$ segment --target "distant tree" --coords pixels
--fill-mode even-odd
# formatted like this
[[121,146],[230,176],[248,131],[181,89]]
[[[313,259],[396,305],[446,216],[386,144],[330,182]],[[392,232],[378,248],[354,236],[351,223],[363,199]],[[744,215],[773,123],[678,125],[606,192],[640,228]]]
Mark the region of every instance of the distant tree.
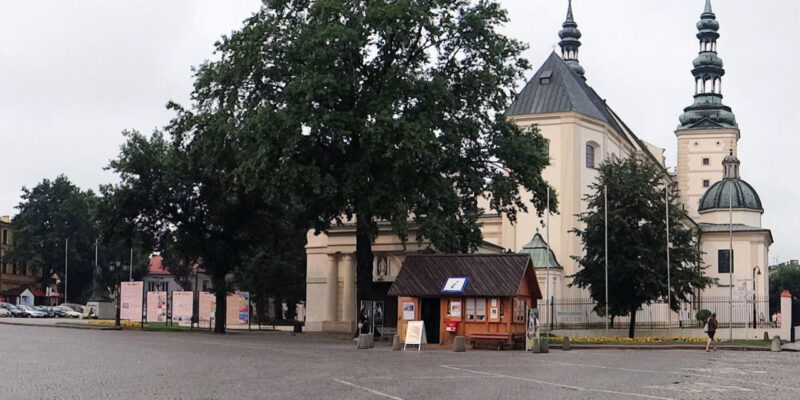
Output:
[[[17,207],[19,213],[14,217],[15,233],[14,246],[7,257],[38,267],[43,284],[53,283],[53,275],[57,276],[59,292],[63,293],[65,281],[68,285],[68,298],[64,301],[82,302],[87,299],[91,291],[93,258],[96,229],[91,214],[91,206],[97,198],[92,191],[83,191],[72,183],[66,176],[61,175],[53,180],[46,179],[30,189],[23,187],[21,200]],[[68,278],[65,274],[65,249],[67,239],[68,273]]]
[[632,155],[624,159],[611,158],[599,166],[599,178],[592,184],[586,198],[588,211],[578,215],[579,221],[585,228],[573,229],[582,241],[585,255],[572,257],[583,267],[573,277],[570,285],[586,289],[597,303],[596,311],[604,312],[605,304],[604,196],[603,188],[608,187],[608,256],[609,314],[616,316],[630,315],[629,337],[634,337],[636,311],[643,305],[671,297],[673,311],[678,311],[680,303],[688,301],[688,297],[697,290],[710,286],[715,281],[703,274],[702,255],[693,231],[687,227],[688,216],[678,202],[677,189],[670,184],[669,191],[671,292],[667,294],[666,235],[664,176],[654,163]]
[[800,297],[800,266],[787,263],[776,266],[769,276],[769,297],[771,314],[780,310],[780,294],[786,289],[796,298]]
[[[478,203],[485,196],[489,208],[514,220],[518,211],[526,209],[523,200],[531,199],[537,211],[544,210],[547,187],[540,173],[549,164],[545,140],[536,129],[522,130],[503,116],[512,99],[514,87],[529,66],[521,56],[524,45],[497,32],[509,16],[495,1],[369,2],[287,0],[267,3],[238,31],[223,39],[216,48],[221,60],[205,64],[199,69],[194,98],[200,111],[230,116],[216,121],[228,131],[244,132],[238,127],[249,126],[253,135],[239,137],[252,149],[237,155],[241,181],[256,187],[275,172],[273,164],[262,162],[272,156],[291,162],[294,175],[285,175],[307,208],[317,232],[349,220],[356,224],[357,299],[369,298],[373,255],[371,245],[377,234],[379,221],[388,221],[403,241],[407,239],[410,225],[417,227],[416,240],[429,241],[436,249],[449,252],[475,251],[481,239],[479,219],[485,211]],[[289,146],[281,154],[273,152],[277,142]],[[557,204],[554,191],[551,209]]]

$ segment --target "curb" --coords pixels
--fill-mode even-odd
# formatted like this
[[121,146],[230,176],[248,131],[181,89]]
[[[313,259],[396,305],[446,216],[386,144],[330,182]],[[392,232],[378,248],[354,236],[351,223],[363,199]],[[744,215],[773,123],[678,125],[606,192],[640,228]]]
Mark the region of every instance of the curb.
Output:
[[[605,344],[578,344],[570,343],[571,349],[606,349],[629,350],[704,350],[706,345],[673,344],[675,345],[627,345]],[[759,346],[737,345],[717,345],[717,349],[721,350],[744,351],[770,351],[770,347]],[[562,349],[562,344],[550,344],[550,349]]]
[[86,324],[71,324],[67,323],[45,324],[23,323],[14,323],[10,322],[0,321],[0,325],[13,326],[39,327],[52,328],[72,329],[95,330],[121,330],[121,327],[109,326],[94,326]]

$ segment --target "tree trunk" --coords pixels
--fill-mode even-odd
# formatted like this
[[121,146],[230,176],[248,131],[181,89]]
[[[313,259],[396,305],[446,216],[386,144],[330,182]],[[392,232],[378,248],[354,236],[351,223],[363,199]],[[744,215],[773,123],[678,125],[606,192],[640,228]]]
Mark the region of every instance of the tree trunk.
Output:
[[612,315],[610,319],[610,328],[613,329],[614,327],[615,316]]
[[638,309],[638,305],[635,305],[631,306],[630,316],[629,331],[629,338],[634,338],[635,331],[636,313]]
[[358,217],[358,225],[356,236],[356,304],[353,306],[357,309],[355,313],[357,320],[359,315],[359,306],[362,300],[369,300],[371,295],[369,291],[371,285],[372,277],[373,255],[371,247],[372,243],[372,238],[367,228],[368,224],[367,222],[362,223],[362,217]]
[[214,332],[217,333],[225,333],[226,323],[227,294],[224,276],[220,279],[212,276],[212,279],[216,301],[215,321]]

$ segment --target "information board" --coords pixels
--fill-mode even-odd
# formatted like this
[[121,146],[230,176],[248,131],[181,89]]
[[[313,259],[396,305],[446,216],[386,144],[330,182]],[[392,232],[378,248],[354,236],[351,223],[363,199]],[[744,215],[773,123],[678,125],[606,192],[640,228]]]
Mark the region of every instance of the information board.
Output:
[[404,352],[407,345],[417,345],[420,352],[422,344],[427,344],[427,341],[425,329],[423,321],[409,321],[407,326],[404,344]]
[[249,324],[249,292],[237,292],[227,296],[226,313],[226,325]]
[[199,295],[199,322],[200,326],[206,327],[210,327],[213,319],[216,313],[216,298],[214,294],[209,292],[201,292]]
[[154,291],[152,292],[147,292],[147,305],[146,314],[148,322],[166,322],[167,306],[167,293],[163,291]]
[[191,324],[193,301],[193,292],[189,291],[176,291],[172,293],[172,321],[177,323],[181,326],[190,326]]
[[121,282],[120,309],[120,320],[141,321],[142,317],[143,304],[143,282],[139,281],[140,282]]

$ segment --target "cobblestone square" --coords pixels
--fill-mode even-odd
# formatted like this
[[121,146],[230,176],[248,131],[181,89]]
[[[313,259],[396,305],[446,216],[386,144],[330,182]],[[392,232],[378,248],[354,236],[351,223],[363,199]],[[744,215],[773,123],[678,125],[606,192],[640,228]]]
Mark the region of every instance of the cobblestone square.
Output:
[[429,399],[444,398],[471,399],[516,399],[535,398],[558,399],[797,399],[800,393],[795,371],[800,365],[799,353],[742,352],[720,351],[715,353],[681,350],[642,351],[638,350],[575,350],[567,352],[555,350],[548,354],[531,354],[515,351],[471,351],[461,353],[439,350],[396,352],[385,342],[370,350],[357,350],[352,342],[343,338],[308,334],[293,336],[284,332],[243,332],[226,334],[83,330],[0,325],[0,339],[4,345],[0,357],[3,373],[0,382],[0,398],[7,399]]

